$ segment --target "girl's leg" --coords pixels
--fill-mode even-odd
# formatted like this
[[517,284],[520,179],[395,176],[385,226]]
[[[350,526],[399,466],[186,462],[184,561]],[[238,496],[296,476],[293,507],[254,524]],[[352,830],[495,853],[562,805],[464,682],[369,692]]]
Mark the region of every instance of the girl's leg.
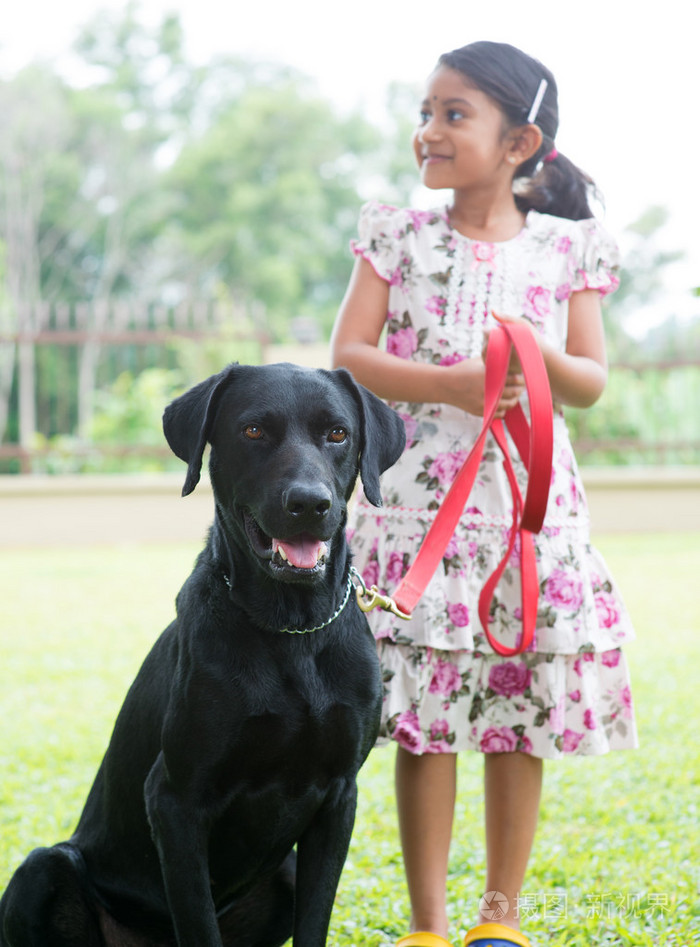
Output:
[[481,922],[493,920],[519,929],[518,904],[536,830],[541,792],[543,767],[541,759],[518,752],[485,755],[485,807],[487,862],[486,892],[499,892],[507,897],[509,904],[508,914],[501,918],[480,917]]
[[396,792],[400,834],[409,895],[412,909],[411,930],[430,931],[447,938],[446,883],[456,790],[456,753],[413,755],[399,746],[396,758]]

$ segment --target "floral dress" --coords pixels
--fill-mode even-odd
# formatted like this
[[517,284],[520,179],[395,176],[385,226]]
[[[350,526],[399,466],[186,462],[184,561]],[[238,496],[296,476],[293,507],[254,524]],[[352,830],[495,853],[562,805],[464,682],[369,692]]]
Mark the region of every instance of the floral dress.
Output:
[[[477,481],[441,564],[408,622],[377,610],[370,617],[382,664],[385,689],[380,743],[392,739],[413,753],[457,752],[468,747],[486,752],[522,751],[547,759],[569,754],[596,754],[637,745],[627,668],[621,645],[634,637],[628,614],[602,557],[590,544],[586,498],[560,406],[555,404],[553,470],[545,525],[535,539],[540,585],[539,611],[535,640],[525,654],[503,659],[488,644],[478,617],[478,594],[504,554],[511,520],[512,498],[497,446],[489,435]],[[529,211],[522,231],[508,242],[488,243],[469,239],[452,228],[445,208],[421,211],[370,203],[363,208],[353,252],[367,259],[389,286],[385,348],[400,358],[445,365],[481,354],[485,331],[495,325],[491,312],[524,317],[552,344],[565,350],[569,297],[578,290],[597,289],[602,295],[616,289],[617,247],[595,219],[573,221]],[[382,477],[383,508],[375,509],[360,496],[354,507],[349,532],[356,565],[367,584],[392,592],[413,560],[445,494],[481,428],[482,419],[443,403],[392,403],[406,423],[407,447],[399,461]],[[517,548],[495,593],[493,633],[505,646],[515,646],[520,632],[520,578]],[[518,459],[514,462],[521,487],[526,486],[527,473]]]

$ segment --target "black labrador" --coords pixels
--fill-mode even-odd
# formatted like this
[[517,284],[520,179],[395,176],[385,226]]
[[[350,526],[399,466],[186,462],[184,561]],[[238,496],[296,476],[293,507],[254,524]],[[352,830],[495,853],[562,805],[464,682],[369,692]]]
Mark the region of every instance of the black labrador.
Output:
[[380,677],[373,639],[353,594],[345,532],[347,504],[359,472],[367,499],[380,506],[379,475],[399,458],[404,446],[404,426],[396,414],[342,370],[325,371],[278,364],[261,367],[233,365],[193,388],[166,407],[163,430],[174,453],[188,464],[183,496],[196,487],[207,442],[211,445],[210,468],[216,515],[206,545],[177,598],[177,618],[157,640],[128,693],[74,835],[67,842],[33,851],[15,873],[0,903],[0,946],[12,947],[276,947],[293,935],[295,947],[325,945],[333,902],[355,820],[356,776],[376,737],[381,696]]

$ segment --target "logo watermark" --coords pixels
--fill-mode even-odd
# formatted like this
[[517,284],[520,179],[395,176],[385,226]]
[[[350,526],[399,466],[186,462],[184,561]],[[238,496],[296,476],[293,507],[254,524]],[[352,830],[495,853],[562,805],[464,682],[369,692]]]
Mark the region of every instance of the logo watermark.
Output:
[[510,905],[509,900],[503,893],[496,891],[490,891],[485,893],[480,900],[479,907],[480,913],[482,917],[489,921],[497,922],[507,915]]
[[[661,917],[671,915],[684,900],[663,892],[624,892],[611,890],[607,891],[583,894],[574,902],[566,892],[546,892],[524,893],[518,895],[513,906],[515,917],[519,919],[566,919],[571,914],[582,914],[589,918],[605,920]],[[479,909],[484,920],[497,922],[508,914],[511,904],[506,895],[497,891],[488,891],[480,900]]]

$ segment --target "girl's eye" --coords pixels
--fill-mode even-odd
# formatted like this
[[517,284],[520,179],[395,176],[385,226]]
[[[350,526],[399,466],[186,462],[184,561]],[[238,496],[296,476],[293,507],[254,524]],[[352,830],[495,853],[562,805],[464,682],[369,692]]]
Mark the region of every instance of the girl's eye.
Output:
[[245,426],[243,432],[245,437],[251,440],[260,440],[263,436],[263,431],[261,427],[256,424],[252,423]]
[[344,442],[347,438],[347,430],[340,426],[336,426],[330,431],[328,435],[328,440],[333,443],[339,444]]
[[423,109],[419,113],[419,125],[425,125],[429,121],[431,116],[429,112]]
[[458,121],[464,117],[464,113],[458,110],[454,109],[450,109],[447,113],[448,121]]

